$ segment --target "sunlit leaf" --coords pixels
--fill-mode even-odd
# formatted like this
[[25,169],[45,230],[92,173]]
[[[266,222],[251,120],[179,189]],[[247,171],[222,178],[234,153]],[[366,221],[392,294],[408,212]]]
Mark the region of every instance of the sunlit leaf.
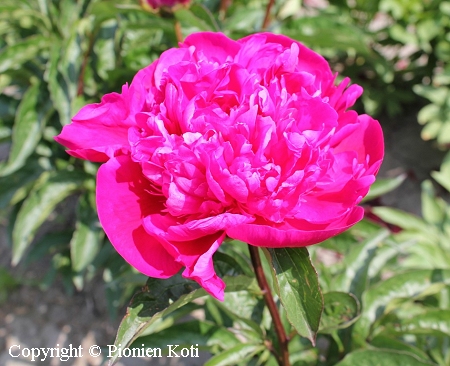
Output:
[[349,354],[340,362],[335,365],[338,366],[374,366],[378,365],[387,366],[423,366],[434,365],[433,363],[424,361],[412,354],[400,351],[380,350],[358,350]]
[[415,270],[404,273],[398,274],[386,280],[375,285],[364,293],[362,299],[363,311],[360,319],[355,326],[358,333],[365,338],[369,335],[371,327],[376,320],[383,315],[387,305],[394,299],[407,299],[411,301],[430,292],[428,291],[434,286],[443,284],[450,285],[450,270]]
[[324,310],[321,319],[319,333],[328,333],[335,330],[347,328],[357,320],[360,314],[360,305],[358,300],[354,295],[341,292],[330,292],[324,294]]
[[259,353],[266,349],[266,346],[261,344],[255,344],[241,343],[213,357],[204,364],[204,366],[224,366],[235,365],[239,363],[244,362],[250,359],[254,355]]
[[81,272],[91,263],[100,249],[101,239],[103,232],[98,221],[97,214],[93,205],[95,199],[92,192],[88,192],[80,196],[78,203],[76,228],[70,243],[71,258],[72,262],[72,267],[75,272]]
[[7,163],[0,166],[0,176],[6,176],[16,171],[25,165],[26,160],[34,151],[41,138],[43,129],[46,121],[46,109],[42,108],[40,98],[40,84],[36,83],[30,87],[24,95],[16,114],[15,121],[12,133],[12,145]]
[[48,178],[43,180],[43,182],[34,188],[21,207],[16,219],[12,233],[13,245],[12,249],[13,253],[13,257],[12,262],[14,265],[18,263],[31,243],[37,230],[55,208],[57,204],[76,191],[80,189],[85,178],[83,175],[77,172],[56,172],[48,174]]
[[[183,278],[180,273],[168,279],[160,280],[162,279],[149,278],[145,288],[134,296],[120,325],[117,334],[115,342],[116,347],[120,344],[124,347],[128,347],[148,328],[155,322],[194,300],[207,294],[205,290],[199,286],[196,282]],[[237,291],[245,289],[245,285],[250,286],[254,283],[254,279],[243,276],[236,277],[225,277],[224,280],[227,286],[225,291]],[[119,354],[115,353],[110,360],[111,366],[118,360]]]
[[299,334],[307,338],[314,344],[319,325],[323,307],[323,297],[319,285],[317,274],[310,260],[308,252],[306,248],[280,248],[274,249],[270,248],[264,251],[269,255],[269,261],[273,268],[273,273],[276,290],[280,299],[281,303],[286,311],[288,319]]

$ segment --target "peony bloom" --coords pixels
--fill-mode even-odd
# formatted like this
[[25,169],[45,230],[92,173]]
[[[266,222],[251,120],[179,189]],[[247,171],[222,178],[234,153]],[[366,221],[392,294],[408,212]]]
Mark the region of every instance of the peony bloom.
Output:
[[180,47],[164,52],[158,60],[138,72],[130,85],[123,85],[122,92],[105,95],[100,103],[85,106],[55,140],[67,147],[72,156],[102,163],[97,176],[97,203],[100,220],[114,247],[130,264],[148,276],[162,278],[172,276],[184,267],[183,275],[196,281],[215,297],[223,299],[224,284],[214,271],[212,257],[226,236],[257,246],[270,247],[300,247],[315,244],[342,232],[363,218],[363,208],[356,206],[367,193],[381,164],[384,151],[382,131],[378,122],[370,117],[348,110],[362,93],[362,88],[345,80],[336,86],[336,78],[324,58],[297,42],[281,35],[257,34],[235,41],[219,33],[199,33],[190,35]]
[[141,2],[144,6],[148,5],[152,7],[153,9],[157,9],[163,7],[172,7],[178,4],[186,4],[191,0],[141,0]]

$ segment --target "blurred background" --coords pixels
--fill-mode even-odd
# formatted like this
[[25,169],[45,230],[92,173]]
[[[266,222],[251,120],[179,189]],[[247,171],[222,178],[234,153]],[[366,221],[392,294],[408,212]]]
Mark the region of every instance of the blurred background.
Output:
[[[117,255],[101,230],[95,211],[95,177],[98,165],[72,158],[52,139],[83,105],[100,101],[103,94],[121,90],[123,84],[131,81],[136,72],[158,58],[164,50],[177,46],[179,39],[197,31],[222,32],[234,39],[262,31],[280,33],[299,41],[326,57],[339,78],[348,77],[366,90],[356,106],[358,112],[371,114],[382,124],[386,140],[386,158],[379,180],[366,203],[367,218],[390,231],[389,239],[381,238],[377,245],[396,250],[387,251],[366,286],[374,285],[386,275],[409,269],[448,269],[450,265],[450,210],[447,200],[450,189],[450,55],[450,1],[438,0],[261,0],[193,0],[185,4],[154,9],[150,3],[128,0],[1,0],[0,8],[0,364],[8,366],[30,365],[34,362],[8,356],[8,348],[15,343],[32,347],[51,347],[57,345],[112,345],[119,322],[134,291],[145,283],[146,277],[133,270]],[[312,251],[324,287],[329,288],[334,277],[347,264],[335,262],[349,247],[337,248],[334,241]],[[446,337],[447,346],[437,353],[420,346],[434,364],[450,365],[448,329],[439,336]],[[64,362],[53,359],[38,364],[59,365],[101,365],[103,360],[85,357]],[[448,288],[445,301],[426,305],[447,311],[438,318],[450,322]],[[121,361],[124,365],[171,364],[168,360],[145,361],[129,359]],[[323,350],[317,349],[316,359],[304,365],[320,364]],[[202,365],[203,358],[186,364]],[[439,238],[430,244],[429,237]]]

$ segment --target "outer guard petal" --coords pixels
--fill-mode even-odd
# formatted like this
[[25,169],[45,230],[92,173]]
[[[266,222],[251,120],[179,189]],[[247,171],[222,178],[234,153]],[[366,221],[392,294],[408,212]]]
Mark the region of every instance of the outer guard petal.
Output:
[[125,99],[128,93],[128,88],[124,85],[122,94],[115,93],[111,93],[104,96],[101,103],[87,105],[78,112],[73,118],[71,124],[64,126],[62,133],[54,138],[57,142],[69,148],[69,153],[75,157],[97,162],[104,162],[116,155],[123,149],[129,149],[128,138],[128,129],[133,123],[128,119],[129,113],[129,109]]
[[148,276],[160,278],[167,278],[178,272],[181,267],[156,239],[148,234],[143,227],[142,220],[145,216],[162,210],[163,206],[158,197],[149,193],[149,184],[143,176],[139,164],[132,162],[128,156],[119,156],[111,159],[100,167],[97,178],[97,205],[100,221],[109,239],[120,255],[129,263],[141,272]]

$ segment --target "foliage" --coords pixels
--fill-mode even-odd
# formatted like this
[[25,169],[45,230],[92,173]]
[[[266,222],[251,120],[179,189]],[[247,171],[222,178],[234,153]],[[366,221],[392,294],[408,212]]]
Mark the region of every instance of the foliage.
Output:
[[[179,7],[171,14],[144,11],[133,0],[3,0],[0,6],[0,142],[9,145],[9,157],[0,164],[0,209],[9,222],[14,264],[26,265],[45,255],[52,255],[51,266],[39,282],[47,288],[59,274],[68,288],[82,289],[84,283],[101,273],[106,283],[111,313],[145,282],[144,276],[136,273],[116,254],[98,224],[95,205],[95,184],[97,165],[72,159],[53,139],[77,110],[87,103],[98,101],[104,93],[118,90],[141,68],[156,59],[161,52],[178,43],[173,21],[180,21],[183,36],[198,30],[222,31],[235,39],[261,30],[268,1],[234,0],[225,9],[218,0],[193,1],[190,7]],[[290,337],[289,349],[292,365],[372,365],[375,359],[383,360],[383,365],[450,365],[450,206],[435,194],[435,184],[430,180],[422,184],[422,218],[387,207],[368,208],[369,217],[377,217],[376,222],[365,220],[349,231],[307,251],[284,249],[264,251],[263,265],[281,311],[281,320]],[[325,55],[339,72],[365,87],[362,107],[369,113],[384,112],[399,116],[418,100],[412,91],[430,101],[419,113],[419,122],[425,125],[421,136],[447,147],[450,140],[449,24],[450,2],[433,0],[423,1],[380,0],[332,1],[326,8],[318,8],[293,0],[275,3],[268,30],[282,33],[299,40]],[[227,279],[227,292],[223,304],[207,296],[191,282],[177,276],[167,281],[150,279],[129,305],[128,314],[119,328],[116,344],[158,347],[172,343],[189,346],[195,344],[214,355],[207,365],[274,365],[277,361],[270,349],[278,346],[274,326],[252,272],[246,246],[242,242],[225,243],[215,257],[216,272]],[[450,158],[449,154],[433,177],[445,190],[450,191]],[[370,199],[396,188],[405,177],[380,182],[372,188]],[[1,269],[1,302],[18,282]],[[184,318],[195,310],[200,310],[204,318]],[[61,230],[49,232],[41,228],[46,222]]]

